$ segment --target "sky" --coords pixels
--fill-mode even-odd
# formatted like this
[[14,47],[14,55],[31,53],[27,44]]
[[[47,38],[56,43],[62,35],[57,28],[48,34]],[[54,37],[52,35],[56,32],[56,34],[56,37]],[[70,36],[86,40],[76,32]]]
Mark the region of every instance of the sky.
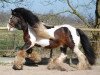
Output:
[[[63,1],[65,0],[61,0],[64,2],[62,2],[59,0],[25,0],[25,2],[20,3],[16,4],[15,2],[15,4],[7,3],[4,4],[4,8],[2,8],[3,3],[2,5],[0,2],[0,11],[9,11],[10,13],[10,10],[15,8],[18,7],[24,7],[36,13],[43,14],[51,12],[56,13],[58,13],[65,10],[70,10],[70,9],[67,4],[67,3]],[[95,2],[90,4],[88,3],[92,0],[70,0],[71,5],[75,6],[73,7],[77,9],[77,11],[81,13],[82,14],[87,16],[89,14],[93,14],[91,15],[95,16]],[[64,13],[64,15],[68,15],[70,13]],[[88,5],[88,7],[82,6],[84,5]]]

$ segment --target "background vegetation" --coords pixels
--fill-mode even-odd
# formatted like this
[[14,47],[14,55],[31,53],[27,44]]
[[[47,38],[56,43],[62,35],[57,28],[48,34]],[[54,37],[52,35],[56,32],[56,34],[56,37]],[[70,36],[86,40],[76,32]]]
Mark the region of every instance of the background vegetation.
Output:
[[[46,0],[46,1],[44,0],[44,3],[45,1],[47,5],[54,4],[58,1],[63,3],[67,5],[70,9],[71,10],[67,9],[63,10],[60,12],[56,13],[56,14],[52,12],[52,11],[47,14],[34,13],[40,18],[41,22],[42,21],[46,23],[48,24],[46,25],[58,25],[67,23],[68,24],[73,25],[79,28],[83,27],[91,29],[92,28],[96,29],[100,29],[100,0],[91,0],[87,3],[89,4],[78,5],[74,5],[72,0]],[[22,32],[19,31],[15,32],[11,33],[13,32],[9,32],[6,30],[0,30],[0,50],[10,50],[8,49],[13,50],[11,49],[15,50],[19,47],[23,45],[23,43]],[[90,31],[87,35],[91,36],[90,37],[90,40],[94,41],[93,40],[95,41],[91,43],[93,44],[92,45],[96,53],[100,53],[100,32],[96,32]],[[88,16],[87,17],[78,11],[78,10],[80,7],[84,7],[90,9],[90,6],[88,6],[92,4],[96,5],[95,6],[95,19],[92,14],[88,13]],[[9,12],[4,12],[0,11],[0,25],[1,27],[5,27],[7,24],[10,14]],[[0,1],[2,4],[2,8],[4,8],[5,3],[18,4],[25,1],[26,0],[0,0]],[[66,16],[62,15],[62,13],[70,13],[70,14]],[[87,31],[86,32],[87,34]]]

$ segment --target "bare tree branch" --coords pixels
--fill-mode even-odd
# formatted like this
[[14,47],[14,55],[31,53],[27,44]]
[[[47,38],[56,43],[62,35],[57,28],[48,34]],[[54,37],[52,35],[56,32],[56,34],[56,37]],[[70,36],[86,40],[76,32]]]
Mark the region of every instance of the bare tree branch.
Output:
[[[43,2],[40,3],[43,4],[45,6],[51,5],[52,4],[56,2],[58,0],[52,0],[54,1],[48,0],[46,0]],[[45,1],[46,4],[44,4]]]
[[84,22],[87,27],[90,27],[89,23],[85,20],[85,17],[80,14],[75,8],[71,6],[69,0],[66,0],[68,5],[71,9],[73,13],[74,14],[78,17]]
[[96,20],[95,19],[96,23],[95,28],[100,28],[100,0],[97,0],[96,3],[96,8],[95,12]]
[[57,15],[68,12],[72,14],[74,13],[68,10],[64,10],[66,11],[62,11],[56,14]]
[[85,7],[90,8],[88,7],[92,4],[96,5],[96,1],[94,0],[89,0],[91,1],[87,4],[81,5],[78,6]]
[[0,2],[5,3],[3,2],[10,3],[17,3],[25,1],[26,0],[17,0],[13,1],[9,0],[0,0]]
[[[46,5],[54,4],[53,3],[57,1],[58,1],[68,4],[68,6],[69,6],[71,10],[65,10],[58,13],[57,12],[57,16],[59,14],[68,12],[75,15],[81,19],[87,27],[92,27],[90,25],[84,16],[79,13],[76,9],[77,8],[74,8],[71,4],[69,0],[52,0],[54,1],[48,0],[50,1],[44,1],[49,4]],[[88,3],[90,4],[93,0],[91,0],[92,1]],[[78,6],[77,7],[78,9]]]

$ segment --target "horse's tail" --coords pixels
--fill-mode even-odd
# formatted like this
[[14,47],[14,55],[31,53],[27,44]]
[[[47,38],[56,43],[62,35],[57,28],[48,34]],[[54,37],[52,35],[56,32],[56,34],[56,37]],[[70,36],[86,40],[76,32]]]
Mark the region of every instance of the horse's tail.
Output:
[[88,38],[84,33],[82,30],[78,29],[76,29],[78,32],[80,36],[82,46],[84,50],[85,56],[86,56],[88,60],[91,65],[95,64],[96,57],[93,49]]

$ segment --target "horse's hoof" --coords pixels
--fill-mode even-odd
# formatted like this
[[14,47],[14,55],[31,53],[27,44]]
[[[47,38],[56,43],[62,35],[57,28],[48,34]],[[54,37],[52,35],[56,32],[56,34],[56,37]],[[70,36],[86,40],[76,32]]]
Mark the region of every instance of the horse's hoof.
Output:
[[15,70],[23,70],[23,66],[19,66],[13,65],[12,69],[13,68]]

